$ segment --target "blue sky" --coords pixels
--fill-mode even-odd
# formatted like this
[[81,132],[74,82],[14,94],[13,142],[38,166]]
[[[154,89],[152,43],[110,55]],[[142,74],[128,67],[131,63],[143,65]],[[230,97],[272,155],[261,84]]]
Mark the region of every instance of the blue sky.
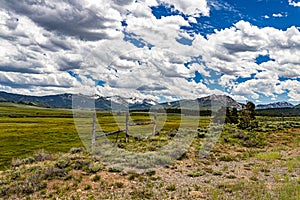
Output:
[[182,99],[193,99],[212,94],[227,94],[242,102],[250,100],[258,104],[279,101],[289,101],[295,104],[300,103],[300,1],[296,0],[224,0],[196,0],[192,1],[176,0],[145,0],[129,1],[107,0],[93,1],[89,0],[77,1],[38,1],[13,0],[0,2],[0,53],[0,90],[17,93],[36,95],[43,95],[61,93],[96,93],[102,96],[112,96],[117,95],[129,97],[150,98],[159,101]]

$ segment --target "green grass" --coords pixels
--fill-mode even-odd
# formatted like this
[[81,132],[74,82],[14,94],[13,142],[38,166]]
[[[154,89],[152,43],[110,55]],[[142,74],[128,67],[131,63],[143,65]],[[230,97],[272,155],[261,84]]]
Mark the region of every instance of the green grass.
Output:
[[[1,169],[7,168],[13,158],[28,158],[19,160],[15,159],[15,163],[22,162],[22,166],[1,172],[3,180],[0,180],[0,192],[10,191],[10,195],[14,194],[19,187],[22,195],[33,190],[41,194],[39,197],[47,198],[61,198],[70,194],[79,189],[96,195],[101,186],[101,198],[121,199],[122,190],[129,192],[122,194],[123,199],[170,199],[174,198],[183,199],[188,199],[190,190],[198,191],[209,199],[300,199],[300,179],[296,175],[298,174],[300,157],[295,152],[289,150],[298,148],[300,143],[298,125],[299,118],[285,118],[285,122],[280,122],[281,118],[258,117],[261,130],[241,130],[231,123],[225,125],[219,141],[211,152],[211,158],[198,160],[194,155],[201,146],[204,139],[196,136],[188,153],[178,163],[171,166],[170,170],[166,169],[169,175],[175,171],[184,173],[190,184],[186,188],[176,182],[168,182],[164,175],[154,171],[143,174],[126,174],[127,170],[117,166],[110,166],[102,165],[98,159],[90,156],[87,152],[64,154],[53,154],[44,162],[34,162],[35,156],[34,152],[43,149],[54,153],[68,151],[73,147],[80,147],[82,143],[75,128],[72,110],[62,109],[52,109],[8,103],[0,103],[0,163]],[[185,128],[200,128],[200,133],[204,132],[209,122],[209,117],[205,117],[185,116],[182,120],[179,114],[158,115],[158,121],[157,128],[160,134],[156,136],[152,136],[153,125],[145,125],[129,128],[130,142],[125,144],[125,134],[121,133],[118,138],[118,145],[125,150],[143,152],[157,150],[171,141],[180,125]],[[97,134],[102,134],[101,130],[107,132],[125,128],[125,116],[100,111],[97,115],[98,119]],[[153,120],[153,116],[145,112],[132,112],[130,123],[149,122]],[[247,178],[243,178],[230,167],[240,160],[247,169]],[[91,119],[82,118],[82,122],[86,122],[87,134],[91,132]],[[284,151],[290,151],[294,157],[286,158]],[[169,163],[168,157],[160,157],[162,163]],[[147,167],[148,162],[140,162],[137,167]],[[185,166],[185,159],[194,161],[195,163]],[[58,183],[51,188],[46,188],[45,181],[50,186],[53,182]],[[111,173],[111,178],[118,181],[108,181],[107,172]],[[111,141],[115,143],[116,134],[108,137]],[[135,136],[151,136],[139,139]],[[130,187],[134,183],[138,183],[138,187]],[[80,150],[75,148],[71,152],[76,152]],[[199,180],[196,186],[194,180]],[[73,169],[80,173],[73,173]],[[277,172],[278,167],[283,168]],[[281,126],[285,129],[277,129]],[[128,186],[127,182],[133,182]],[[205,164],[204,168],[201,163]]]
[[[254,199],[271,200],[275,199],[286,200],[295,200],[300,198],[300,184],[294,181],[288,179],[284,182],[274,186],[271,190],[266,187],[267,183],[260,181],[256,181],[250,182],[241,180],[237,181],[224,182],[218,185],[218,189],[212,188],[211,187],[210,194],[214,200],[215,199]],[[225,196],[228,197],[230,196],[230,198],[224,198]]]
[[[70,109],[53,109],[10,103],[0,103],[0,170],[10,165],[12,158],[22,158],[32,155],[34,152],[42,149],[51,152],[67,152],[73,147],[79,147],[84,145],[80,139],[87,137],[88,142],[90,136],[81,134],[80,138],[75,127],[72,110]],[[157,129],[160,133],[159,136],[146,140],[140,141],[135,141],[134,137],[152,136],[153,129],[153,125],[144,125],[129,128],[131,142],[127,144],[123,144],[126,150],[142,152],[155,150],[168,143],[169,139],[168,132],[180,128],[188,128],[193,127],[194,131],[199,127],[207,126],[209,123],[209,117],[201,117],[201,119],[191,116],[182,116],[179,114],[172,114],[162,115],[158,114],[157,119]],[[97,134],[114,131],[121,129],[125,129],[125,115],[119,115],[108,112],[99,112],[97,115],[99,125],[97,130]],[[145,112],[130,113],[130,123],[149,122],[153,120],[154,117]],[[118,137],[118,141],[124,141],[125,133],[120,133]],[[91,130],[90,119],[88,119],[89,124],[86,125],[88,135]],[[117,135],[112,135],[108,137],[112,142],[115,142]]]
[[71,110],[38,108],[40,107],[27,106],[9,103],[0,103],[0,110],[0,169],[2,169],[11,163],[12,158],[25,157],[40,149],[51,152],[66,152],[71,149],[69,148],[83,146],[75,128]]
[[256,156],[258,159],[267,161],[279,159],[281,158],[281,155],[277,152],[261,152],[263,153],[258,153]]

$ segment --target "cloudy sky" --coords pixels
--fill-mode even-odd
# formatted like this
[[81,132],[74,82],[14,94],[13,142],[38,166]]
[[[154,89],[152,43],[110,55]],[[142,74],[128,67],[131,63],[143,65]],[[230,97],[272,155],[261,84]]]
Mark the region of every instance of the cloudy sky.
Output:
[[228,94],[240,101],[251,100],[258,104],[284,100],[300,104],[300,0],[294,0],[152,0],[2,0],[0,3],[0,91],[34,95],[44,95],[62,93],[87,93],[94,92],[103,96],[119,95],[129,97],[151,98],[158,101],[174,100],[180,98],[192,99],[215,93],[219,94],[223,93]]

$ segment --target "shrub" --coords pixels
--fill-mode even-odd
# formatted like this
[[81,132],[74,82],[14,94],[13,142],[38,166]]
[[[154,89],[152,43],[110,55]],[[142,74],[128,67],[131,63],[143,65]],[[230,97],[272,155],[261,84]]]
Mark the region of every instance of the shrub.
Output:
[[140,175],[133,173],[135,174],[130,174],[128,178],[128,180],[133,180]]
[[206,173],[202,172],[191,172],[187,174],[189,177],[197,177],[202,176]]
[[235,179],[237,177],[234,175],[227,175],[226,178],[231,179]]
[[103,169],[105,167],[100,163],[91,163],[89,166],[88,171],[91,173],[95,173]]
[[131,193],[130,191],[130,195],[132,196],[132,199],[151,199],[154,195],[154,194],[153,190],[149,189],[145,189],[141,190],[133,190]]
[[95,175],[94,177],[93,175],[92,181],[96,182],[100,180],[101,178],[101,176],[99,175]]
[[27,194],[31,194],[35,192],[46,188],[47,186],[47,182],[43,181],[42,182],[42,178],[41,174],[32,174],[28,176],[24,180],[16,182],[13,183],[13,186],[11,186],[11,192],[14,193]]
[[168,186],[167,185],[166,190],[171,191],[175,191],[176,190],[176,186],[177,185],[173,184]]
[[123,168],[116,166],[112,167],[111,167],[107,170],[110,172],[122,172],[123,170]]
[[19,178],[21,174],[20,171],[14,171],[11,175],[11,179],[15,180],[15,179]]
[[52,158],[52,157],[50,153],[46,153],[43,151],[39,151],[41,152],[37,152],[34,156],[34,158],[36,161],[40,161],[51,160]]
[[70,180],[74,178],[74,176],[72,175],[68,175],[63,179],[66,180]]
[[49,180],[53,179],[57,177],[65,177],[66,175],[66,173],[64,169],[57,168],[51,167],[49,168],[47,168],[44,172],[44,178]]
[[56,165],[55,163],[56,167],[61,168],[59,169],[63,169],[69,166],[70,164],[70,160],[68,159],[61,159],[63,160],[58,160],[60,161],[56,162]]
[[202,169],[208,173],[213,173],[213,169],[211,168],[205,168],[207,167],[204,168]]
[[84,152],[85,149],[82,147],[78,148],[72,148],[70,151],[71,154],[75,154],[79,153]]
[[212,174],[216,176],[221,176],[223,173],[220,171],[214,171]]
[[74,169],[79,170],[85,170],[89,167],[90,163],[90,161],[88,160],[76,160],[75,163]]
[[92,186],[90,185],[86,185],[84,188],[84,190],[88,190],[92,189]]
[[258,181],[258,178],[256,176],[252,176],[251,178],[250,176],[250,180],[254,181]]
[[0,196],[6,196],[9,192],[9,188],[4,186],[0,188]]
[[228,156],[223,156],[218,159],[221,161],[230,162],[234,160],[232,157]]
[[156,171],[152,170],[153,171],[148,171],[147,170],[146,175],[151,176],[155,175],[156,173]]
[[116,182],[114,185],[118,188],[123,188],[124,184],[125,183],[120,182]]
[[23,164],[22,160],[17,158],[18,159],[12,159],[12,164],[11,162],[12,167],[18,167],[22,165]]
[[35,158],[31,157],[27,157],[29,158],[25,158],[23,161],[23,164],[31,164],[35,162]]

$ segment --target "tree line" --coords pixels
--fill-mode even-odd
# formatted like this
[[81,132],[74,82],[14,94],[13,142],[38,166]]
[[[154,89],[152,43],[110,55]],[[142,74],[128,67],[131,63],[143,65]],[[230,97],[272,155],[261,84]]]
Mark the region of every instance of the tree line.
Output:
[[241,129],[245,129],[250,128],[250,129],[258,127],[258,122],[254,119],[256,119],[255,114],[255,104],[252,102],[248,101],[244,109],[240,111],[236,110],[238,109],[234,107],[233,108],[229,107],[222,107],[219,111],[218,109],[217,113],[213,119],[215,123],[219,123],[223,122],[233,124],[237,124],[237,126]]

